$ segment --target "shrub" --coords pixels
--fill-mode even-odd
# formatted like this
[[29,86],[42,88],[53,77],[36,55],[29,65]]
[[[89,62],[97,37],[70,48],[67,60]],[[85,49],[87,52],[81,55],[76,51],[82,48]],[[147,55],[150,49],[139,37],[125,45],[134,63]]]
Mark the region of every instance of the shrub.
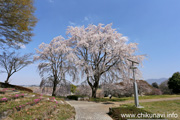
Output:
[[79,97],[84,97],[86,96],[78,95],[70,95],[66,97],[69,99],[74,100],[78,100]]
[[75,93],[77,86],[76,86],[72,84],[71,85],[71,93]]
[[8,98],[4,97],[5,98],[1,98],[0,102],[7,102],[8,100]]

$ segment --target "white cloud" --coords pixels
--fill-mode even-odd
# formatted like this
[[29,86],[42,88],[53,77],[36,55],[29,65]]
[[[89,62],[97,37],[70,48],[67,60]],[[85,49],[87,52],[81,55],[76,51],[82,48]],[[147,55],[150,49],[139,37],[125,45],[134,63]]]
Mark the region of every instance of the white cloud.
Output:
[[84,17],[84,21],[88,21],[90,19],[88,17]]
[[96,21],[97,17],[96,16],[92,16],[88,15],[87,17],[86,15],[82,21],[83,23],[92,24]]
[[69,26],[77,27],[81,27],[83,25],[79,24],[75,23],[76,22],[69,21]]
[[71,26],[75,26],[77,24],[71,21],[69,21],[69,25]]
[[68,22],[69,26],[73,26],[80,27],[84,25],[93,24],[96,20],[98,17],[94,16],[86,15],[88,16],[84,16],[81,20],[78,21],[80,22],[76,23],[71,21]]

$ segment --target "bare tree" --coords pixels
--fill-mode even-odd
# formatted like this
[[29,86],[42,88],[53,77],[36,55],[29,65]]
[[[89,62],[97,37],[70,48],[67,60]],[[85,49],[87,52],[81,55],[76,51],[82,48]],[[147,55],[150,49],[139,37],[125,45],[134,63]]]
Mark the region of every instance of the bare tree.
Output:
[[42,43],[39,47],[40,50],[36,50],[36,52],[38,55],[39,56],[34,56],[34,60],[40,60],[42,61],[38,66],[40,76],[41,74],[42,80],[43,80],[42,85],[48,84],[53,87],[52,94],[52,96],[56,96],[56,91],[57,85],[63,82],[66,82],[65,75],[68,73],[72,75],[72,76],[76,76],[71,74],[73,74],[73,72],[70,72],[73,70],[73,66],[70,67],[67,57],[71,48],[67,47],[67,44],[63,37],[60,36],[55,38],[48,44]]
[[137,50],[137,43],[127,43],[128,40],[127,37],[124,37],[114,29],[111,28],[111,24],[109,24],[103,27],[103,26],[104,25],[100,24],[98,26],[94,25],[90,25],[86,28],[83,27],[85,26],[79,27],[69,27],[67,33],[70,34],[69,41],[70,44],[74,54],[75,54],[73,63],[74,62],[77,67],[82,71],[82,75],[85,74],[86,76],[87,81],[92,90],[92,97],[96,98],[96,92],[100,82],[104,76],[106,81],[107,80],[118,80],[126,78],[130,75],[129,68],[131,64],[126,60],[128,59],[132,59],[137,61],[141,63],[144,57],[145,56],[136,56],[135,54]]
[[7,73],[7,77],[5,81],[5,83],[9,83],[9,78],[15,73],[19,71],[23,68],[32,63],[32,60],[31,62],[30,58],[32,54],[26,54],[22,56],[20,56],[14,52],[10,52],[10,53],[7,52],[3,52],[0,56],[0,66],[4,69],[6,69],[0,72],[4,72]]

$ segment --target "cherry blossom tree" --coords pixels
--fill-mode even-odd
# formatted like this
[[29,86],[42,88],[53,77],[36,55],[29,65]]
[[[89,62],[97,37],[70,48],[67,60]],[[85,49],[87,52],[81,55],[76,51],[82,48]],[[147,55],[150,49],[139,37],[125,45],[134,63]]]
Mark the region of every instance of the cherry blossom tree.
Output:
[[38,64],[39,74],[41,75],[43,82],[42,80],[42,85],[47,85],[47,84],[53,87],[52,94],[52,96],[56,96],[56,91],[57,85],[63,82],[63,81],[66,82],[65,76],[67,72],[70,73],[71,76],[76,76],[71,74],[72,67],[70,67],[67,57],[67,56],[69,53],[70,49],[67,45],[66,41],[65,40],[62,36],[59,36],[55,38],[48,44],[42,43],[43,44],[39,45],[39,50],[36,50],[37,56],[34,56],[34,60],[39,60],[42,62]]
[[[92,97],[96,98],[96,92],[98,88],[100,81],[105,80],[121,80],[126,78],[130,76],[130,72],[129,68],[131,64],[127,59],[131,59],[141,63],[144,57],[143,55],[135,55],[136,51],[138,50],[137,43],[130,43],[128,42],[128,38],[123,36],[114,29],[111,28],[112,24],[109,24],[105,26],[104,27],[102,23],[98,25],[89,25],[86,29],[84,26],[80,27],[74,27],[70,26],[67,30],[67,34],[69,35],[68,43],[72,49],[71,58],[72,61],[81,72],[82,75],[86,77],[88,83],[92,90]],[[138,69],[137,72],[138,74]]]

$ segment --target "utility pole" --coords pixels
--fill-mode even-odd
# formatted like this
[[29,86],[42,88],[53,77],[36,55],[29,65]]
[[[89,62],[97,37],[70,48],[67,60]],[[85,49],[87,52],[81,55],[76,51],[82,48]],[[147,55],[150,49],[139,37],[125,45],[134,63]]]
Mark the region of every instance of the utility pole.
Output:
[[137,84],[135,78],[135,69],[136,69],[138,68],[134,66],[135,62],[136,64],[140,64],[139,63],[129,59],[126,59],[131,62],[132,62],[132,66],[129,68],[132,69],[133,73],[133,77],[134,81],[133,83],[134,87],[134,93],[135,105],[137,108],[141,108],[141,106],[139,106],[138,92],[138,89]]

